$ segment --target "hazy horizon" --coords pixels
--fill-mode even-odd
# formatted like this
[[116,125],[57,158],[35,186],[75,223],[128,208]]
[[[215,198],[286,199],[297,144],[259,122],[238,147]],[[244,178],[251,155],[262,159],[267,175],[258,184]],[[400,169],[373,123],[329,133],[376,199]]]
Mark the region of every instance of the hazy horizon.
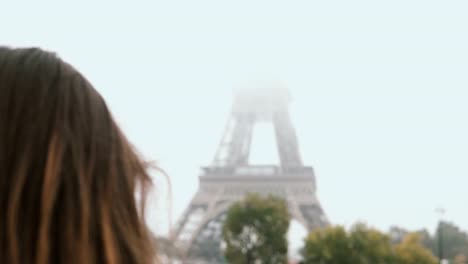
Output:
[[[199,167],[211,164],[230,110],[232,88],[256,81],[281,82],[292,91],[291,115],[297,131],[304,163],[315,168],[318,186],[318,197],[331,222],[348,226],[360,220],[383,230],[395,225],[410,229],[426,228],[433,232],[437,223],[436,207],[444,207],[447,211],[445,218],[468,230],[467,194],[468,178],[468,103],[468,1],[395,1],[389,2],[363,1],[237,1],[233,3],[210,1],[133,2],[126,4],[86,0],[75,5],[56,1],[45,1],[40,3],[3,3],[6,11],[0,18],[0,44],[14,46],[37,46],[54,51],[85,74],[103,96],[130,139],[147,159],[156,161],[169,175],[173,184],[174,221],[178,218],[197,190]],[[164,179],[157,177],[149,218],[153,229],[160,233],[167,232]],[[268,147],[268,135],[265,131],[253,159],[264,160],[272,159],[272,149]]]

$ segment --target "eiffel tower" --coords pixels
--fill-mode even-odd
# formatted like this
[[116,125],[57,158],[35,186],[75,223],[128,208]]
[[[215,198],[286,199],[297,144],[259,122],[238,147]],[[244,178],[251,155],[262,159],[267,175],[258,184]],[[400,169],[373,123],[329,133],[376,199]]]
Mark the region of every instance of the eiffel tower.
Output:
[[[303,165],[300,154],[296,134],[290,119],[288,108],[290,100],[289,90],[282,88],[267,89],[262,88],[254,90],[237,90],[232,108],[232,112],[213,162],[210,166],[202,168],[202,172],[199,178],[199,188],[188,207],[172,232],[172,239],[175,243],[188,263],[198,263],[194,259],[205,259],[204,263],[221,263],[222,225],[227,210],[235,202],[241,199],[248,193],[270,194],[283,197],[287,200],[291,217],[299,222],[309,231],[328,225],[328,221],[316,196],[316,185],[314,172],[312,167]],[[249,164],[249,156],[254,126],[259,122],[268,122],[272,123],[275,133],[280,165],[259,165]]]

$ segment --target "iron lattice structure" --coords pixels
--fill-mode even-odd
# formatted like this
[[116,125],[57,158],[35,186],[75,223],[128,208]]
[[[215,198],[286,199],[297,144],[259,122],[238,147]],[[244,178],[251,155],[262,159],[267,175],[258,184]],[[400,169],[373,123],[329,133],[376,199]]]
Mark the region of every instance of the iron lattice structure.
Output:
[[[271,89],[243,90],[236,91],[231,115],[212,165],[202,168],[202,173],[199,178],[199,188],[188,207],[177,224],[172,237],[186,259],[190,259],[190,263],[195,263],[195,259],[205,259],[205,263],[220,263],[221,256],[222,226],[226,211],[235,202],[241,199],[248,193],[270,194],[283,197],[287,200],[291,216],[303,225],[308,231],[328,225],[328,221],[316,196],[316,185],[314,172],[312,167],[303,165],[300,154],[296,134],[289,115],[289,106],[290,98],[288,90],[283,88]],[[248,164],[254,126],[259,122],[271,122],[274,128],[280,164],[269,166]]]

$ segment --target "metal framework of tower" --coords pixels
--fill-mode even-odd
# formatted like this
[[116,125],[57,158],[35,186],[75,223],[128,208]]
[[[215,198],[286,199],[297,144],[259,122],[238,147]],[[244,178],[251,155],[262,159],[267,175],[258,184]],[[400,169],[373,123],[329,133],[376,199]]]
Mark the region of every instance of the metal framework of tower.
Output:
[[[283,197],[287,200],[291,217],[298,221],[309,231],[328,225],[328,221],[316,196],[316,185],[314,172],[312,167],[303,165],[294,128],[290,119],[289,110],[290,95],[287,89],[283,88],[262,89],[236,90],[231,115],[212,165],[202,168],[202,173],[199,178],[199,189],[180,219],[172,233],[172,238],[189,263],[195,263],[195,259],[204,259],[205,263],[220,263],[222,239],[221,235],[222,225],[227,209],[235,202],[241,199],[248,193],[270,194]],[[274,128],[280,164],[276,165],[259,165],[249,164],[249,157],[254,126],[259,122],[271,122]]]

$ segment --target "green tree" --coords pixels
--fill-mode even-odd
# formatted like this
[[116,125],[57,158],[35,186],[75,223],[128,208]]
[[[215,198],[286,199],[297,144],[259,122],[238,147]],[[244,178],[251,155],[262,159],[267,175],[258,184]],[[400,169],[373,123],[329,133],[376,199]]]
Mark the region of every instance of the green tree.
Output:
[[436,264],[437,261],[433,254],[421,244],[420,238],[419,234],[406,234],[406,231],[399,229],[392,230],[398,235],[395,237],[404,236],[400,243],[394,246],[389,235],[387,235],[375,229],[370,228],[363,224],[355,224],[348,233],[343,227],[331,227],[313,232],[306,238],[304,247],[301,252],[305,263],[316,264],[314,263],[327,264]]
[[433,255],[431,251],[424,247],[421,242],[422,242],[421,237],[418,233],[408,233],[405,237],[401,243],[395,246],[395,264],[437,264],[437,258]]
[[358,224],[352,227],[349,233],[342,227],[331,227],[313,232],[306,238],[305,245],[301,253],[304,259],[304,263],[341,264],[389,264],[392,260],[392,247],[388,236],[374,229],[369,228],[363,224]]
[[[452,223],[446,222],[441,222],[437,228],[437,230],[442,229],[442,238],[444,257],[445,258],[453,260],[459,255],[468,256],[468,233],[464,232],[457,226]],[[437,255],[437,246],[436,246],[439,242],[439,234],[441,233],[437,232],[434,238],[434,247],[433,252]]]
[[366,225],[360,223],[355,225],[351,228],[350,235],[350,242],[352,246],[353,252],[352,258],[354,262],[352,263],[386,264],[392,261],[392,247],[389,236],[375,229],[367,227]]
[[263,197],[254,194],[250,194],[243,200],[234,204],[228,211],[223,227],[223,238],[226,244],[225,252],[225,256],[229,263],[236,264],[251,264],[255,263],[270,264],[282,264],[287,262],[287,252],[288,248],[286,235],[289,227],[289,217],[286,200],[271,196],[267,197]]
[[[443,255],[445,259],[450,259],[454,263],[456,256],[468,256],[468,234],[452,223],[443,221],[439,223],[436,229],[435,235],[432,235],[426,230],[416,232],[420,235],[423,246],[430,250],[433,254],[437,256],[440,254],[439,243],[442,243],[443,247]],[[399,230],[404,230],[397,228],[392,228],[390,231],[391,236],[395,237]],[[440,233],[439,233],[442,228],[442,238],[440,241]]]
[[343,227],[339,226],[315,231],[306,238],[304,247],[301,251],[304,264],[312,263],[335,264],[341,263],[342,264],[351,264],[352,262],[349,258],[352,254],[352,248],[349,242],[348,235]]
[[424,247],[428,249],[435,255],[437,255],[436,249],[437,251],[436,243],[431,235],[428,230],[424,229],[419,230],[414,232],[409,231],[403,228],[395,226],[392,226],[389,231],[389,235],[391,239],[393,245],[396,245],[402,242],[406,236],[412,233],[416,233],[418,234],[420,238],[420,242]]

